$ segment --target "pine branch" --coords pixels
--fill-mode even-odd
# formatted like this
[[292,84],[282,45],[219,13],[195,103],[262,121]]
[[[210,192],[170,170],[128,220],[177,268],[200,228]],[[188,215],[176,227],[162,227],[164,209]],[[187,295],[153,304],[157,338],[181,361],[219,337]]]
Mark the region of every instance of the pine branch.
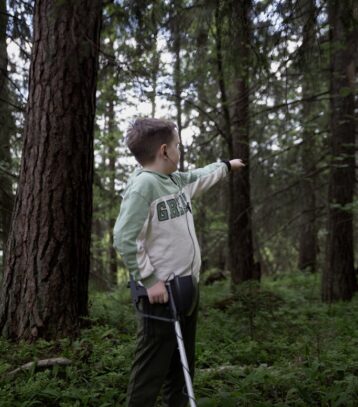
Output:
[[[250,117],[254,117],[270,111],[276,110],[281,108],[298,104],[300,104],[305,101],[311,102],[315,102],[318,97],[329,94],[330,92],[328,91],[324,91],[326,92],[317,93],[319,94],[308,96],[310,97],[303,98],[289,102],[282,103],[262,110],[254,113]],[[318,100],[324,100],[322,98]]]
[[24,113],[25,112],[25,108],[14,104],[9,101],[4,99],[0,97],[0,101],[5,103],[13,107],[19,111]]

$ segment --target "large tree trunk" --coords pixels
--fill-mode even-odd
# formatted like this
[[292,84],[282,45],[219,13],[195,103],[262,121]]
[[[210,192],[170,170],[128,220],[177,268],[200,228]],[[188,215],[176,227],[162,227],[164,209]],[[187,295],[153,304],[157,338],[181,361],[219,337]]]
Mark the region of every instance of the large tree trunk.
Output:
[[301,7],[299,12],[304,18],[303,31],[302,56],[303,79],[302,82],[302,99],[304,100],[302,108],[302,118],[303,124],[301,156],[303,175],[300,185],[300,195],[302,198],[302,213],[300,225],[299,256],[298,268],[301,270],[316,272],[317,243],[316,216],[316,175],[315,161],[316,147],[314,128],[313,123],[314,112],[312,101],[307,100],[315,91],[316,75],[317,71],[315,68],[316,61],[313,52],[315,45],[315,30],[316,8],[313,0],[301,0]]
[[54,2],[50,0],[38,0],[35,5],[34,22],[34,39],[30,68],[29,91],[19,183],[16,198],[1,294],[0,315],[0,327],[2,334],[8,338],[34,340],[39,337],[48,339],[78,335],[82,317],[88,315],[88,290],[92,205],[93,157],[93,134],[99,39],[101,22],[101,0],[83,0]]
[[[8,60],[6,40],[7,19],[6,0],[0,0],[0,167],[0,228],[1,248],[4,254],[10,228],[10,224],[14,198],[12,190],[12,180],[10,176],[11,164],[10,139],[12,124],[12,119],[9,107],[8,74]],[[5,257],[3,254],[3,267],[5,264]]]
[[237,60],[235,64],[235,91],[234,110],[232,120],[232,153],[234,158],[241,158],[246,165],[240,172],[231,174],[230,193],[230,207],[229,236],[230,266],[233,283],[237,284],[253,278],[253,246],[252,237],[251,214],[250,181],[249,176],[250,172],[249,141],[249,82],[250,38],[250,12],[251,4],[250,0],[241,0],[233,2],[233,26],[235,35]]
[[353,0],[340,1],[333,0],[329,4],[329,13],[331,52],[331,152],[332,158],[329,182],[329,216],[326,263],[322,279],[322,301],[329,302],[340,300],[350,300],[357,286],[354,268],[353,229],[353,213],[352,208],[355,177],[355,119],[354,115],[355,105],[354,91],[355,77],[355,57],[357,49],[357,31],[355,18],[357,7]]

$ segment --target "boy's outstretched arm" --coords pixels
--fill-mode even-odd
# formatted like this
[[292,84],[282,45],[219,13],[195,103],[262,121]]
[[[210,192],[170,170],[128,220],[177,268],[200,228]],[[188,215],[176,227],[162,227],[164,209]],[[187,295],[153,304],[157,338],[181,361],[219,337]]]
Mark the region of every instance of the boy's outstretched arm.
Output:
[[232,160],[213,163],[201,168],[186,172],[177,172],[172,175],[177,177],[182,186],[189,194],[191,198],[195,197],[206,191],[222,179],[226,177],[229,171],[238,171],[245,166],[241,159],[234,159]]

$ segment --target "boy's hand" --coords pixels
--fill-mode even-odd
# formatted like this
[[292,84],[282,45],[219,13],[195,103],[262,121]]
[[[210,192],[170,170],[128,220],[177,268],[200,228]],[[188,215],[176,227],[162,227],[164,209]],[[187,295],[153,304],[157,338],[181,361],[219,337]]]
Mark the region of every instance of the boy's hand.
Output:
[[151,287],[147,289],[147,293],[148,295],[149,301],[151,304],[158,303],[164,303],[168,302],[168,292],[165,285],[163,281],[159,281]]
[[238,171],[243,167],[245,166],[241,159],[232,159],[234,160],[230,160],[231,170],[234,171]]

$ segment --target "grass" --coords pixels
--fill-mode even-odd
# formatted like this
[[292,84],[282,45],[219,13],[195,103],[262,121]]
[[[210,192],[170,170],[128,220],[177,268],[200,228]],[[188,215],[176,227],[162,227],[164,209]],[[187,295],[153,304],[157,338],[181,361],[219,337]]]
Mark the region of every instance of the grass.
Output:
[[[255,284],[244,284],[232,298],[228,281],[221,281],[207,287],[202,286],[197,339],[196,373],[194,385],[198,406],[224,407],[231,406],[358,406],[358,295],[350,303],[322,304],[319,297],[319,276],[295,273],[262,279],[260,290]],[[0,338],[0,403],[1,407],[28,406],[96,406],[100,407],[124,405],[125,395],[134,343],[136,322],[129,296],[129,290],[123,287],[113,293],[91,293],[90,300],[92,327],[82,331],[81,337],[74,341],[66,339],[49,342],[41,340],[31,345],[25,343],[13,344]],[[60,356],[73,360],[71,365],[17,373],[14,377],[8,375],[9,371],[29,361]]]

